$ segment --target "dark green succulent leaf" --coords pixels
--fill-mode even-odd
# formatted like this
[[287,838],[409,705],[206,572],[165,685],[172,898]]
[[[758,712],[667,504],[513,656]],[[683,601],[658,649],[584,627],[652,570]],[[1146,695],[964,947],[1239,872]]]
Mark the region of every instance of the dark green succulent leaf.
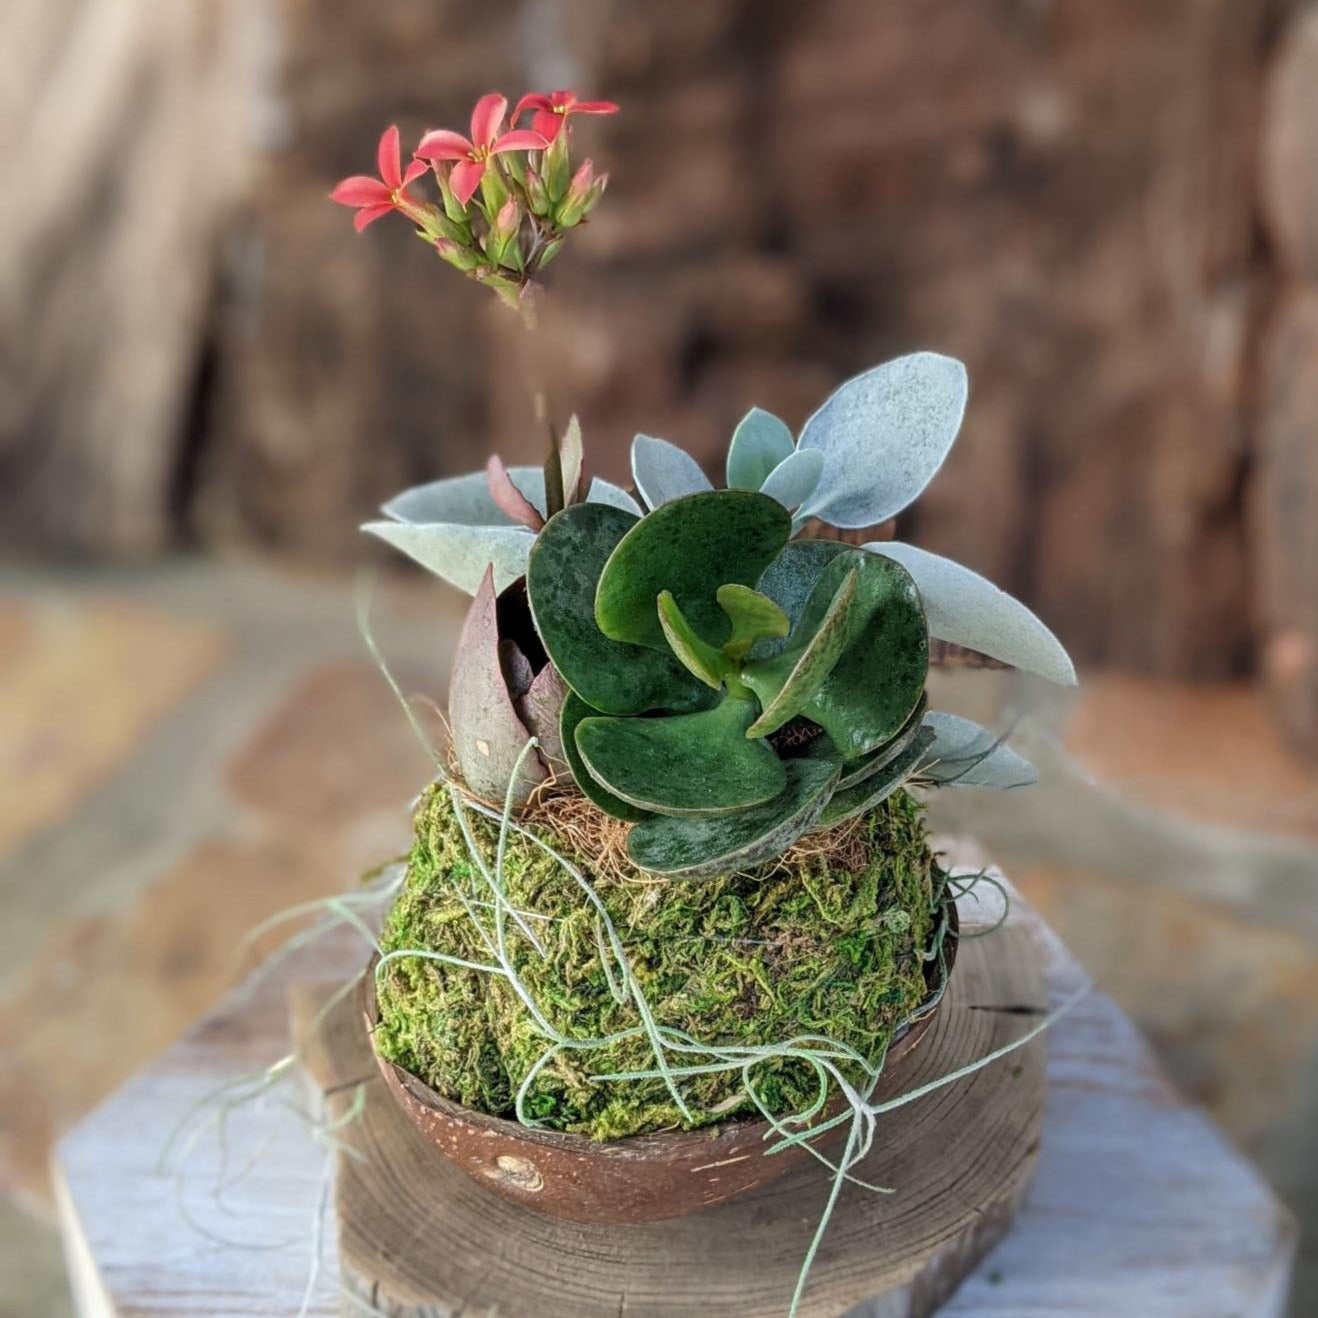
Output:
[[609,557],[600,576],[594,604],[595,620],[606,637],[669,652],[655,604],[661,591],[669,590],[697,633],[720,644],[729,636],[731,624],[715,598],[718,585],[730,582],[752,586],[788,542],[792,519],[780,503],[755,491],[723,490],[691,494],[664,504],[628,530]]
[[710,645],[699,637],[684,616],[670,592],[662,591],[658,599],[658,611],[664,634],[673,653],[694,676],[713,689],[719,690],[731,667],[731,662],[722,651]]
[[970,720],[952,714],[936,712],[925,716],[924,724],[935,736],[919,772],[920,780],[950,787],[981,787],[1007,789],[1031,784],[1037,781],[1037,773],[1032,764],[993,733]]
[[766,740],[748,740],[744,734],[755,714],[754,702],[728,697],[712,710],[665,717],[616,718],[602,717],[585,718],[576,729],[576,746],[590,774],[616,796],[640,808],[666,815],[728,815],[767,802],[782,792],[788,779],[782,763]]
[[724,654],[734,660],[742,660],[758,640],[787,637],[790,629],[790,620],[780,607],[769,597],[747,586],[727,582],[716,591],[716,600],[727,615],[731,624],[731,634],[723,647]]
[[[493,569],[488,566],[467,613],[458,643],[450,687],[450,723],[454,751],[466,785],[479,796],[502,804],[523,750],[532,735],[519,718],[510,695],[501,656]],[[514,804],[524,804],[534,786],[547,776],[546,766],[534,752],[527,756],[513,794]]]
[[[789,629],[795,629],[819,577],[832,561],[840,555],[854,551],[854,547],[838,542],[826,540],[795,540],[788,544],[763,574],[757,584],[759,591],[772,600],[785,612],[789,620]],[[790,641],[780,639],[758,641],[750,653],[754,659],[769,658],[786,648]]]
[[701,707],[713,699],[666,648],[661,651],[610,640],[596,626],[594,606],[598,577],[614,548],[641,519],[604,502],[571,505],[550,519],[534,543],[527,570],[528,593],[535,625],[548,654],[570,687],[595,710],[612,714],[634,714],[658,708],[682,711]]
[[628,853],[637,864],[652,872],[687,878],[708,877],[746,869],[776,858],[813,825],[829,799],[839,768],[837,758],[820,755],[786,761],[787,787],[773,800],[732,815],[717,817],[655,817],[637,824],[628,837]]
[[923,695],[900,732],[889,742],[872,752],[847,763],[838,781],[837,790],[842,791],[863,781],[884,768],[909,746],[918,733],[927,710],[927,698]]
[[[923,694],[928,664],[928,629],[918,593],[910,575],[892,560],[862,553],[856,603],[847,615],[853,638],[801,714],[822,726],[845,761],[873,751],[892,739],[901,729]],[[874,564],[885,565],[875,573]]]
[[595,716],[598,712],[569,690],[563,703],[560,722],[560,743],[574,780],[584,795],[604,812],[618,819],[633,823],[650,818],[650,814],[615,796],[592,777],[579,752],[576,741],[576,729],[583,720]]
[[881,769],[848,788],[836,791],[818,818],[816,828],[822,830],[872,810],[894,793],[915,774],[933,741],[934,734],[928,728],[920,727],[911,742],[900,754]]
[[823,684],[854,635],[851,619],[858,597],[858,587],[862,574],[861,561],[848,555],[837,557],[821,576],[799,621],[795,641],[779,656],[745,665],[740,677],[758,696],[764,710],[747,734],[751,736],[768,736],[797,715]]

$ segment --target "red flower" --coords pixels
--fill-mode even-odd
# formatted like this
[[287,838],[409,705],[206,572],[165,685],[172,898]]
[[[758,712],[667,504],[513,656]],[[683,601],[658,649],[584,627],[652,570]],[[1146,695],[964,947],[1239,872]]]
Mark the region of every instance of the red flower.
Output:
[[581,101],[573,92],[566,90],[557,90],[547,94],[540,93],[524,95],[518,103],[511,120],[515,123],[527,109],[536,111],[532,121],[532,129],[550,142],[555,139],[567,118],[576,113],[601,114],[614,114],[620,109],[616,104],[605,101]]
[[358,233],[393,209],[410,215],[414,204],[405,190],[426,168],[423,162],[412,161],[405,174],[402,170],[398,127],[390,126],[380,137],[377,152],[380,179],[359,175],[343,180],[330,195],[333,201],[358,209],[353,222]]
[[549,143],[539,132],[526,130],[510,131],[500,135],[507,107],[506,97],[491,92],[477,102],[471,118],[471,140],[451,130],[433,130],[424,136],[415,153],[423,162],[455,161],[449,180],[453,193],[464,207],[479,186],[491,156],[510,151],[543,149]]

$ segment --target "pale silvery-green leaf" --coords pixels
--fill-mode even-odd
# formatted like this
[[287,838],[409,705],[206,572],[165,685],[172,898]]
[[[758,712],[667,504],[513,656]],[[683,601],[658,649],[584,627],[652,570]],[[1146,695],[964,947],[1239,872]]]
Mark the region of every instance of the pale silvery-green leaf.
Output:
[[918,777],[948,787],[979,787],[1005,789],[1028,785],[1037,781],[1037,772],[1027,760],[987,730],[970,720],[946,713],[934,712],[924,716],[924,727],[932,731],[935,737],[923,757]]
[[885,363],[841,385],[805,423],[798,448],[823,452],[825,465],[817,488],[801,511],[840,528],[859,528],[879,524],[901,511],[917,498],[943,463],[960,426],[967,399],[967,378],[964,366],[953,358],[923,351]]
[[[415,524],[446,523],[470,526],[511,526],[516,524],[495,503],[490,493],[485,472],[481,471],[435,481],[405,490],[384,504],[381,510],[385,516],[395,521]],[[546,511],[543,469],[529,466],[508,467],[508,474],[519,491],[544,515]]]
[[493,567],[496,594],[524,574],[536,536],[529,530],[512,524],[476,526],[440,523],[412,524],[404,522],[385,521],[364,524],[361,529],[392,545],[438,576],[470,594],[475,594],[488,565]]
[[680,448],[664,440],[639,434],[634,439],[632,451],[632,470],[635,487],[648,506],[653,509],[686,495],[711,490],[713,486],[692,457]]
[[820,481],[825,463],[824,455],[819,450],[798,450],[787,457],[771,472],[760,488],[760,492],[774,498],[790,510],[798,509],[811,495]]
[[616,485],[597,477],[592,479],[587,496],[587,502],[608,504],[639,517],[643,515],[643,509],[627,491]]
[[794,452],[794,441],[791,431],[781,419],[766,410],[756,407],[750,410],[736,427],[730,445],[726,465],[727,488],[758,490],[773,471]]
[[978,652],[1063,685],[1076,684],[1075,668],[1060,641],[1031,610],[977,573],[953,561],[914,546],[898,542],[874,542],[863,548],[901,563],[915,581],[924,605],[931,635]]

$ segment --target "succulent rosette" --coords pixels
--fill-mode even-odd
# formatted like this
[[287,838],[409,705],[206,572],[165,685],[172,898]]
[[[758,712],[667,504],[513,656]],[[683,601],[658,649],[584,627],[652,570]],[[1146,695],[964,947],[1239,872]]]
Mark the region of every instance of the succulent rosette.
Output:
[[773,859],[802,837],[871,810],[904,784],[1006,788],[1034,781],[1032,766],[993,734],[964,718],[928,710],[925,689],[931,636],[1059,682],[1074,683],[1074,670],[1060,643],[1032,612],[971,570],[907,543],[876,542],[862,546],[797,534],[812,519],[846,530],[878,525],[910,505],[939,469],[959,430],[967,395],[965,368],[951,358],[923,352],[881,365],[841,386],[808,420],[797,438],[780,419],[754,408],[734,430],[726,465],[728,489],[716,489],[690,455],[663,440],[637,435],[631,456],[635,494],[593,481],[583,502],[581,439],[574,420],[544,468],[501,466],[407,491],[385,507],[389,520],[366,527],[475,596],[458,647],[450,704],[455,756],[468,786],[480,796],[521,805],[546,778],[568,775],[598,809],[630,824],[628,852],[638,866],[658,874],[697,877],[745,869]]

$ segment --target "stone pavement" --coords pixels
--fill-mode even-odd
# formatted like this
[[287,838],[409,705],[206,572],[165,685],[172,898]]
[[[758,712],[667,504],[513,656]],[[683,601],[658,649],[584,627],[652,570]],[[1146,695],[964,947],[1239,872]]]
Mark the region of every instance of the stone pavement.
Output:
[[[242,972],[234,953],[246,932],[280,909],[354,885],[362,871],[406,846],[409,802],[428,777],[428,759],[357,637],[352,583],[245,565],[182,561],[140,570],[6,571],[0,577],[0,1192],[0,1318],[44,1318],[69,1312],[57,1243],[47,1218],[45,1162],[51,1139],[174,1037]],[[1048,697],[1021,721],[1018,740],[1043,771],[1040,787],[1003,796],[943,793],[933,806],[937,827],[973,831],[1152,1039],[1172,1073],[1258,1162],[1309,1229],[1295,1314],[1318,1311],[1318,992],[1318,770],[1287,754],[1254,694],[1234,687],[1187,688],[1095,675],[1074,702]],[[462,602],[438,583],[379,584],[374,593],[374,633],[409,691],[440,700]],[[1007,674],[939,673],[940,704],[989,719],[1009,716],[1037,694]]]

